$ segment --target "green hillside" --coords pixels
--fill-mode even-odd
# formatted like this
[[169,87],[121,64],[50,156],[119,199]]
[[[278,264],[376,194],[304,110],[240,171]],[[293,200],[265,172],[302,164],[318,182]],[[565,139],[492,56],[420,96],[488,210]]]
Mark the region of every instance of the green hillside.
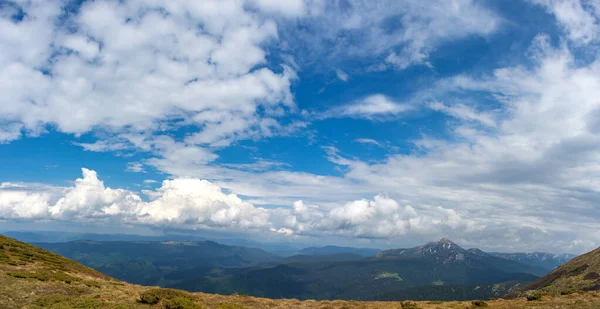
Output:
[[527,285],[522,289],[525,291],[540,291],[546,293],[563,293],[563,294],[578,290],[600,290],[600,248],[577,257],[566,263],[560,266],[549,274],[538,280]]
[[121,280],[138,284],[167,286],[181,281],[176,274],[186,274],[216,267],[240,267],[276,261],[279,257],[260,249],[244,247],[223,245],[210,241],[180,242],[167,241],[74,241],[62,243],[33,243],[35,245],[67,257]]

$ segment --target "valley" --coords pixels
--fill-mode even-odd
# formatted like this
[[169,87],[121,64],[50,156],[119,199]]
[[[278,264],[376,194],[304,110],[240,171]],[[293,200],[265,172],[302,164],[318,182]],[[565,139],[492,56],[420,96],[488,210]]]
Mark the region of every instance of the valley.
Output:
[[210,241],[94,241],[81,240],[59,243],[34,243],[35,245],[75,260],[111,276],[131,283],[181,289],[195,292],[216,293],[228,295],[238,293],[257,297],[329,300],[334,299],[357,300],[467,300],[500,297],[522,287],[552,270],[492,255],[476,249],[464,249],[448,239],[441,239],[421,246],[404,249],[383,250],[340,247],[309,248],[297,251],[302,254],[284,257],[256,248],[223,245]]

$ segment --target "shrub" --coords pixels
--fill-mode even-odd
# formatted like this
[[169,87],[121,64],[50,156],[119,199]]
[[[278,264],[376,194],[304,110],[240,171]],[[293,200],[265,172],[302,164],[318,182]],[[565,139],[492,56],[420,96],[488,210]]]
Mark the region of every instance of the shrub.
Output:
[[534,301],[541,300],[542,296],[542,295],[538,293],[534,293],[534,294],[527,295],[527,301]]
[[416,304],[418,303],[407,301],[403,301],[405,302],[401,302],[401,308],[404,309],[420,309],[420,307]]
[[478,307],[487,307],[488,305],[485,301],[481,300],[475,300],[471,302],[473,306]]
[[99,288],[101,287],[100,283],[96,282],[98,281],[88,280],[84,280],[82,283],[89,287]]
[[0,251],[0,262],[6,262],[10,261],[10,259],[8,255],[7,255],[2,251]]
[[158,303],[160,299],[158,296],[158,295],[146,292],[144,292],[140,294],[140,298],[138,301],[138,302],[146,304],[154,304]]
[[203,307],[199,305],[194,302],[189,298],[185,297],[177,296],[169,300],[167,300],[166,299],[164,308],[167,309],[203,309]]
[[173,299],[177,297],[189,299],[191,300],[191,295],[188,293],[183,291],[172,289],[157,288],[151,289],[140,293],[140,298],[137,302],[148,304],[156,304],[162,300],[169,300]]
[[559,293],[562,295],[568,295],[572,294],[576,292],[575,290],[570,289],[568,290],[564,290]]
[[74,297],[70,297],[62,295],[56,294],[52,294],[46,295],[40,297],[34,301],[34,304],[42,308],[61,309],[126,309],[124,306],[117,304],[106,302],[96,299]]
[[40,281],[61,281],[69,284],[74,281],[78,281],[81,279],[66,274],[62,272],[55,272],[48,270],[41,270],[34,272],[28,272],[20,271],[8,273],[8,275],[16,278],[31,279],[36,279]]

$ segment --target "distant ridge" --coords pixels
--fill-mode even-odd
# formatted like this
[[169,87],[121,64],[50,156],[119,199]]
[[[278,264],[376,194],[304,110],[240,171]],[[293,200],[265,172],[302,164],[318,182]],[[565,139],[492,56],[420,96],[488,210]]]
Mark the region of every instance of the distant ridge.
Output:
[[510,253],[488,252],[488,254],[499,257],[519,262],[527,265],[541,267],[545,269],[549,272],[577,256],[573,254],[555,254],[543,252],[517,253]]
[[368,248],[363,248],[347,247],[328,245],[330,246],[316,247],[311,247],[305,248],[299,251],[298,254],[303,255],[323,255],[346,254],[355,254],[366,257],[374,255],[381,251],[380,249]]

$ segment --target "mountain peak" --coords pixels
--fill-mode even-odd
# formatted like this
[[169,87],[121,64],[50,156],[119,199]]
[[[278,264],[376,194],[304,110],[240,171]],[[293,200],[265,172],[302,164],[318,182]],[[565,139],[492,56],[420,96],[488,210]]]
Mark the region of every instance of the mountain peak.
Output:
[[442,238],[435,242],[437,243],[448,244],[454,244],[454,242],[453,242],[449,239],[445,237]]
[[464,252],[464,249],[457,245],[449,239],[444,237],[436,241],[427,244],[422,246],[422,250],[423,254],[438,254],[442,252],[453,253]]

